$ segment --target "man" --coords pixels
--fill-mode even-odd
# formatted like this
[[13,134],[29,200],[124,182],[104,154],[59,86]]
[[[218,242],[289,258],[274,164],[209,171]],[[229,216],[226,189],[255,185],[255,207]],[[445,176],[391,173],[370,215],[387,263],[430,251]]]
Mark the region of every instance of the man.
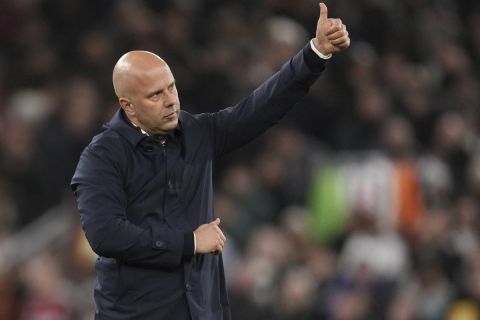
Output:
[[253,139],[278,121],[308,90],[311,84],[318,78],[331,54],[347,48],[350,42],[346,28],[339,19],[328,19],[326,6],[321,2],[316,36],[278,72],[237,105],[215,113],[194,115],[181,111],[174,77],[166,62],[153,53],[142,51],[130,51],[120,58],[113,70],[113,84],[121,107],[100,135],[96,136],[82,154],[72,181],[72,188],[76,194],[82,224],[91,247],[99,256],[96,265],[97,282],[95,287],[96,319],[176,319],[230,319],[230,314],[221,255],[226,239],[220,228],[220,220],[215,218],[213,206],[212,169],[213,160]]

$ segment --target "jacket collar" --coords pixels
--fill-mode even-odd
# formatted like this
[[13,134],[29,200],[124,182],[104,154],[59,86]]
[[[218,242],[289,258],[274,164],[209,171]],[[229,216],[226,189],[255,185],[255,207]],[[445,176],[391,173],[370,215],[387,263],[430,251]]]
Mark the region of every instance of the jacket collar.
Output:
[[[148,136],[141,132],[140,128],[134,126],[129,120],[125,114],[122,108],[119,108],[115,114],[112,118],[108,123],[104,125],[104,128],[109,128],[115,131],[127,140],[134,147],[144,139]],[[180,111],[179,121],[177,127],[166,135],[171,137],[169,138],[174,138],[179,135],[182,134],[183,130],[181,121],[182,113]]]

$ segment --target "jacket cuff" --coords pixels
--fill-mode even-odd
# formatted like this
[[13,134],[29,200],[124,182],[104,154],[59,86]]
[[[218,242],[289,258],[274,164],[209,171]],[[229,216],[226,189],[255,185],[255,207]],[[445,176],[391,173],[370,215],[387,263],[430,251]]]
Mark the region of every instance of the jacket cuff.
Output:
[[195,248],[194,240],[194,236],[193,232],[186,232],[185,234],[184,232],[184,237],[183,256],[186,257],[192,257],[194,254],[194,246]]
[[309,41],[307,45],[303,48],[303,54],[305,62],[305,63],[310,71],[317,74],[321,73],[325,68],[325,66],[328,60],[320,58],[313,50]]

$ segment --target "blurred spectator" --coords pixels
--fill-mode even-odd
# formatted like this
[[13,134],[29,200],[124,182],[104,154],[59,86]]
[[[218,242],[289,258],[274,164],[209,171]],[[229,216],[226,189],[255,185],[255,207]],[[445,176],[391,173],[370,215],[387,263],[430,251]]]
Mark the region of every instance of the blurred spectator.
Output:
[[10,98],[3,121],[4,133],[0,139],[0,147],[2,151],[0,158],[0,174],[4,177],[7,187],[6,193],[14,202],[13,206],[17,214],[14,220],[16,228],[24,226],[36,218],[53,203],[48,203],[45,198],[48,193],[48,184],[39,164],[35,140],[39,127],[48,116],[52,108],[46,93],[42,91],[25,89],[18,92]]
[[34,257],[24,266],[20,272],[20,277],[25,290],[23,301],[21,306],[19,319],[24,320],[48,319],[55,320],[67,320],[72,319],[72,306],[73,302],[69,286],[69,282],[63,274],[57,260],[53,259],[47,254],[42,254]]
[[93,134],[99,130],[100,125],[99,121],[100,105],[100,94],[91,79],[82,77],[73,77],[65,82],[54,114],[45,121],[36,138],[36,145],[39,150],[39,164],[44,172],[48,172],[48,181],[49,189],[48,200],[51,205],[60,202],[68,191],[65,187],[69,183],[79,157],[83,149],[89,142]]

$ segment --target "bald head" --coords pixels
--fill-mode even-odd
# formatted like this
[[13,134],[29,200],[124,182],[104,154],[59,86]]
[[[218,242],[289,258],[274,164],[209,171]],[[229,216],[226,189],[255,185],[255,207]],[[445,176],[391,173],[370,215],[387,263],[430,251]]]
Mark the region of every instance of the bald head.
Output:
[[136,85],[141,85],[141,83],[146,74],[151,70],[159,67],[168,69],[167,63],[157,55],[151,52],[137,50],[128,52],[121,57],[117,62],[113,70],[112,80],[115,92],[118,98],[130,96],[136,89]]
[[114,89],[121,107],[131,122],[145,131],[150,134],[159,134],[164,135],[177,127],[180,108],[180,104],[173,74],[165,61],[155,54],[147,51],[130,51],[121,57],[116,64],[114,68],[112,77]]

